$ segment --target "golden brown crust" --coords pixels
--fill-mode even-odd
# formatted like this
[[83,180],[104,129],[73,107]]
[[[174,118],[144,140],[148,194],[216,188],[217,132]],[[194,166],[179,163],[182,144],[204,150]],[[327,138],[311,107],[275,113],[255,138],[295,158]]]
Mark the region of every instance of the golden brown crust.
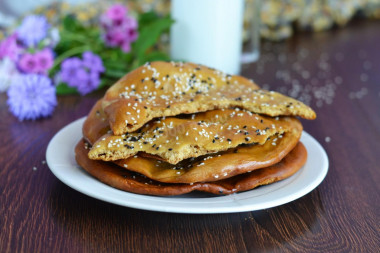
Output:
[[241,76],[231,76],[207,67],[190,63],[151,62],[127,74],[107,91],[103,100],[102,106],[109,119],[110,127],[115,135],[120,135],[137,130],[153,118],[167,116],[173,116],[184,113],[192,113],[232,107],[240,107],[254,113],[266,114],[270,116],[289,115],[312,119],[316,117],[315,113],[311,108],[296,100],[277,93],[263,90],[258,90],[258,86],[251,81]]
[[102,102],[102,100],[98,100],[96,104],[93,107],[87,117],[83,125],[82,132],[83,136],[86,140],[88,142],[92,145],[101,137],[107,133],[111,131],[109,126],[108,119],[103,110],[101,106]]
[[284,179],[296,173],[306,162],[307,152],[304,146],[300,143],[280,162],[272,166],[218,181],[212,182],[188,184],[169,184],[157,182],[149,179],[136,173],[131,172],[112,163],[88,159],[87,150],[85,147],[85,143],[82,139],[77,145],[75,149],[76,159],[79,165],[90,174],[99,180],[113,187],[126,191],[134,193],[163,196],[184,194],[194,191],[198,191],[209,192],[215,194],[230,194],[238,192],[250,190],[260,185],[263,185]]
[[226,150],[230,148],[236,147],[241,144],[250,144],[254,143],[262,145],[267,141],[267,139],[275,134],[282,134],[293,129],[303,129],[300,123],[296,118],[290,117],[281,117],[275,118],[262,116],[237,109],[221,109],[191,115],[185,118],[171,117],[153,121],[147,124],[137,132],[129,133],[119,136],[108,134],[99,139],[93,146],[89,154],[89,159],[100,159],[106,161],[111,161],[128,158],[140,152],[143,152],[161,157],[164,160],[172,164],[176,164],[185,159]]
[[277,135],[271,140],[262,145],[252,145],[242,146],[222,152],[184,160],[176,165],[173,165],[168,163],[139,155],[126,159],[114,161],[118,165],[132,171],[140,173],[153,180],[168,183],[184,183],[207,182],[216,181],[254,170],[270,166],[278,162],[290,152],[298,142],[301,133],[296,130],[294,131],[285,133],[281,138]]

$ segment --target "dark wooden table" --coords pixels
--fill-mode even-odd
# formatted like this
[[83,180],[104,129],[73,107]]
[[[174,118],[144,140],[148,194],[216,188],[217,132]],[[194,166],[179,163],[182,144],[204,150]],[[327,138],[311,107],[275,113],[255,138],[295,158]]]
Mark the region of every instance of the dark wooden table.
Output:
[[299,199],[287,204],[266,210],[242,213],[199,215],[164,213],[138,210],[115,205],[89,197],[70,188],[58,180],[50,171],[45,162],[46,147],[56,132],[69,123],[87,114],[91,107],[104,91],[100,91],[84,97],[76,96],[59,97],[59,104],[51,118],[30,122],[20,122],[8,112],[5,93],[0,96],[0,252],[173,252],[177,251],[198,252],[378,252],[380,244],[380,200],[379,195],[380,173],[380,21],[355,21],[346,28],[327,32],[298,34],[290,40],[280,43],[263,42],[261,59],[258,63],[243,67],[243,75],[250,77],[263,87],[281,91],[309,103],[317,112],[318,118],[313,122],[303,121],[305,130],[317,139],[325,149],[330,159],[329,172],[322,184],[310,193]]

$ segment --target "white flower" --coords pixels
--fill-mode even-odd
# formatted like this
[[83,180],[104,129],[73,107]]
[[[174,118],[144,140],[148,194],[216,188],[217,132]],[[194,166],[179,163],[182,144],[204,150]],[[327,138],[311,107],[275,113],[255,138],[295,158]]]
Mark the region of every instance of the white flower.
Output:
[[57,28],[53,28],[48,31],[48,35],[44,40],[43,38],[42,45],[45,47],[50,47],[54,48],[59,42],[60,41],[60,37],[59,30]]
[[55,47],[58,43],[60,41],[60,37],[59,30],[56,28],[54,28],[50,30],[49,35],[50,38],[52,42],[52,47]]
[[15,63],[11,60],[6,57],[1,60],[0,61],[0,92],[4,92],[8,89],[12,82],[13,81],[20,77],[20,74],[17,69]]

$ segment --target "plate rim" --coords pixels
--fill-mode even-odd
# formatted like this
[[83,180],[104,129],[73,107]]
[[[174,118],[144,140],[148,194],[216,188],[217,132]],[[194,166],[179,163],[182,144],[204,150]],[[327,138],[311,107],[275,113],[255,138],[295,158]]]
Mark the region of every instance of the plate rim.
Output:
[[[47,147],[46,154],[46,162],[51,172],[63,183],[73,189],[86,195],[106,202],[137,209],[173,213],[201,214],[224,213],[234,213],[261,210],[278,206],[291,202],[307,194],[317,187],[324,179],[327,174],[329,166],[329,160],[326,152],[320,143],[304,130],[301,137],[302,141],[308,151],[308,159],[305,165],[296,173],[288,178],[271,185],[262,186],[258,189],[254,189],[244,192],[229,195],[221,196],[198,198],[178,196],[154,196],[137,194],[123,191],[112,187],[99,181],[86,172],[77,165],[74,158],[74,147],[81,138],[83,123],[86,117],[82,117],[66,125],[57,132],[50,141]],[[250,196],[246,193],[255,193],[264,192],[259,196],[272,195],[281,188],[290,190],[296,186],[290,182],[295,181],[306,172],[307,166],[311,166],[309,158],[311,154],[309,149],[317,150],[320,157],[321,166],[314,180],[304,187],[288,195],[260,203],[243,204],[244,200],[249,199],[259,199],[258,196]],[[62,138],[65,137],[66,132],[72,132],[74,129],[78,132],[79,138],[75,140],[75,134],[65,140],[73,144],[70,151],[69,146],[63,147],[70,157],[75,162],[74,169],[69,162],[62,164],[55,164],[54,157],[55,147]],[[95,193],[85,188],[70,181],[58,168],[68,167],[72,170],[79,170],[78,177],[83,177],[99,187]],[[203,202],[208,200],[212,202],[205,206],[192,205],[188,206],[167,205],[168,202],[175,203],[183,203],[183,199],[196,200]],[[210,208],[210,204],[215,202],[221,204],[222,200],[231,205]],[[99,195],[99,190],[110,192],[112,195]],[[160,205],[152,205],[152,202],[158,202],[164,203]],[[123,197],[122,199],[114,198],[120,195]]]

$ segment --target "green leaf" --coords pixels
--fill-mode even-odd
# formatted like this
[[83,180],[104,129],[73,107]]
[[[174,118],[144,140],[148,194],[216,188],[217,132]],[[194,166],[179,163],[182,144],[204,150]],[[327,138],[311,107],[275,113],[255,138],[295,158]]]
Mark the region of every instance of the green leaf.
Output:
[[59,95],[77,94],[78,94],[78,92],[76,88],[67,86],[68,85],[64,83],[60,83],[60,84],[56,86],[56,94]]
[[136,54],[137,56],[140,60],[149,48],[156,44],[161,34],[169,29],[173,21],[170,17],[165,17],[149,24],[146,26],[142,27],[139,33],[138,39],[133,44],[132,49]]
[[122,77],[126,74],[128,70],[126,69],[120,70],[107,68],[104,74],[104,75],[111,78],[115,78],[117,79]]
[[62,22],[63,30],[74,31],[79,28],[80,30],[81,26],[81,25],[76,19],[73,15],[67,15],[63,18]]
[[159,16],[153,11],[149,11],[151,12],[146,12],[139,15],[138,20],[139,27],[143,27],[151,23],[152,23],[158,19],[159,19]]

